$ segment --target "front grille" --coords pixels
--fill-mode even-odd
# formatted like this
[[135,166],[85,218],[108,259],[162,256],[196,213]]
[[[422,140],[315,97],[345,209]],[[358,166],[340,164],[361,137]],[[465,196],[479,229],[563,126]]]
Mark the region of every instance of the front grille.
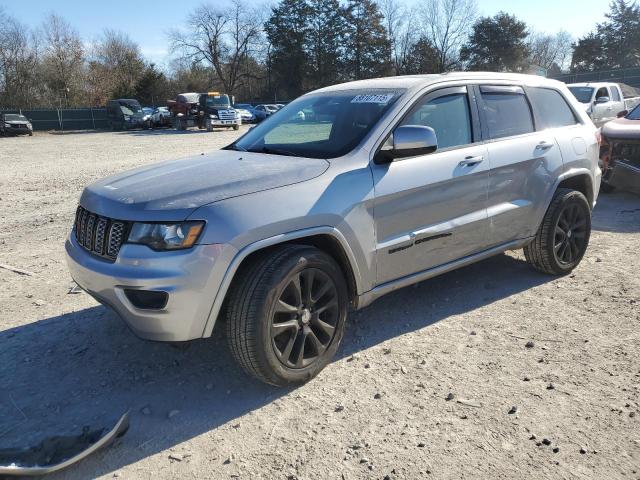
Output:
[[121,221],[97,215],[79,206],[76,213],[75,222],[75,238],[82,247],[94,254],[111,261],[115,260],[124,241],[129,226],[128,222]]
[[236,118],[236,114],[235,110],[220,110],[219,109],[218,114],[219,119],[224,120],[235,120]]

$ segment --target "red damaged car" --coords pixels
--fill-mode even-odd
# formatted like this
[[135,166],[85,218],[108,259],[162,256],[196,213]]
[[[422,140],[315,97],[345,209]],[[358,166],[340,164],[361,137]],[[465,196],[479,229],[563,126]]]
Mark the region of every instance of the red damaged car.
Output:
[[601,190],[607,192],[617,189],[630,191],[640,194],[640,104],[630,112],[624,111],[619,113],[618,118],[604,124],[601,130],[602,139],[600,156],[602,172],[602,179]]

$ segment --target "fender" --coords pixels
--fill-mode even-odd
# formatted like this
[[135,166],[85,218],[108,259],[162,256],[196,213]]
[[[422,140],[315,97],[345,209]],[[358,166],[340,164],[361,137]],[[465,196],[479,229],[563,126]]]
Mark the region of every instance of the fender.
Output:
[[597,165],[594,172],[585,167],[577,167],[571,168],[559,175],[554,184],[551,195],[548,199],[545,210],[546,211],[553,197],[553,195],[557,189],[560,183],[571,178],[583,175],[587,176],[589,180],[589,186],[591,190],[592,200],[592,208],[595,206],[599,188],[596,189],[596,182],[601,176],[601,171]]
[[263,239],[250,244],[241,249],[231,261],[225,273],[212,305],[211,310],[208,316],[202,336],[203,338],[210,337],[221,309],[223,303],[232,281],[242,261],[250,254],[262,249],[290,241],[323,234],[331,236],[338,240],[346,255],[352,269],[356,285],[356,295],[362,293],[362,280],[358,264],[351,248],[343,234],[337,228],[330,226],[319,226],[290,232]]

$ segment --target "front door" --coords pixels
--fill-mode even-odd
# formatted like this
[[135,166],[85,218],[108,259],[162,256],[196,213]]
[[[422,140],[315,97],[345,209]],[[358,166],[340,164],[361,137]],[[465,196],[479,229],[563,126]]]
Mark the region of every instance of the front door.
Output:
[[384,164],[372,164],[375,195],[374,217],[376,230],[377,285],[440,265],[484,249],[488,241],[487,211],[488,165],[486,147],[478,142],[480,138],[475,105],[465,86],[440,89],[420,98],[398,125],[424,125],[435,129],[439,147],[434,153],[398,160]]

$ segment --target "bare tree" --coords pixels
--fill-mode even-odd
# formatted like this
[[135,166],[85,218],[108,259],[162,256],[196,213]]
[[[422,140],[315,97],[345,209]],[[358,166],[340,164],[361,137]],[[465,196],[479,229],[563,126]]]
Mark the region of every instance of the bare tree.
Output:
[[63,18],[53,13],[47,17],[42,26],[41,33],[43,41],[42,64],[44,80],[52,98],[58,98],[57,104],[64,104],[75,103],[84,99],[82,94],[85,60],[85,53],[82,41],[76,30]]
[[112,30],[105,30],[101,39],[96,43],[90,65],[90,76],[94,83],[95,101],[103,101],[112,96],[122,97],[134,95],[136,85],[144,73],[145,63],[138,45],[125,33]]
[[532,33],[528,40],[528,47],[530,54],[530,59],[531,63],[538,65],[548,70],[555,68],[562,70],[567,68],[571,58],[572,50],[572,38],[570,34],[565,31],[561,31],[554,35],[550,35],[542,33]]
[[8,107],[22,107],[35,105],[38,98],[37,84],[38,66],[38,51],[36,39],[29,32],[28,28],[14,18],[7,15],[0,8],[0,105]]
[[448,71],[458,64],[460,47],[467,39],[471,28],[477,16],[477,8],[475,0],[427,0],[419,9],[424,37],[429,40],[438,53],[439,59],[439,67],[441,71]]
[[255,11],[247,8],[241,0],[234,0],[229,8],[222,9],[212,5],[203,5],[199,7],[188,17],[186,30],[173,30],[169,36],[173,52],[179,52],[186,58],[195,63],[203,63],[212,66],[226,93],[233,95],[247,75],[244,66],[260,38],[262,27],[259,14]]
[[379,0],[379,6],[385,20],[385,25],[391,44],[394,73],[398,75],[406,73],[409,52],[417,39],[416,30],[417,32],[415,17],[407,6],[401,3],[397,0]]

